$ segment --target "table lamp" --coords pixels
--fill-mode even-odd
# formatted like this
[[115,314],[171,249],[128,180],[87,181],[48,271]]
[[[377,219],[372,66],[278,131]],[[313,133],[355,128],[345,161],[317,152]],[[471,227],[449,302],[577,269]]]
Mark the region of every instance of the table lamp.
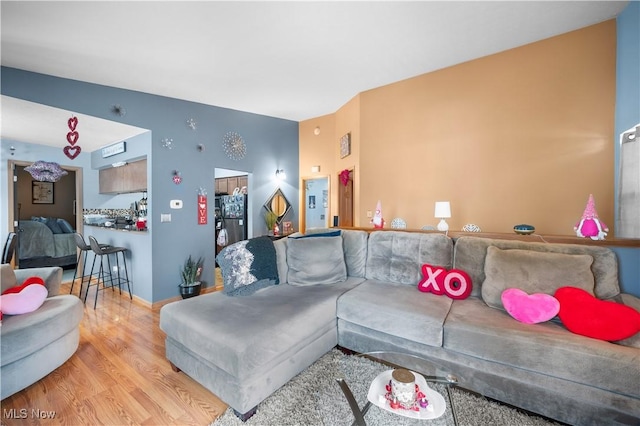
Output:
[[441,219],[437,226],[437,230],[445,232],[448,231],[449,227],[445,219],[451,217],[450,202],[446,201],[437,201],[435,204],[435,218]]

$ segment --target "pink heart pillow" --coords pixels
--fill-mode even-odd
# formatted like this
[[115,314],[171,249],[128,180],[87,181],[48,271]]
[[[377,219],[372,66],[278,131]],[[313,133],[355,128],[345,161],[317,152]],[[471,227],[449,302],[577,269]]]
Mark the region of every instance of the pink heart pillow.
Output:
[[0,310],[3,314],[10,315],[17,315],[32,312],[39,308],[44,302],[48,295],[48,290],[42,283],[35,280],[29,279],[22,285],[9,289],[0,296]]
[[542,293],[529,294],[517,288],[510,288],[503,291],[501,298],[503,305],[508,313],[515,319],[526,324],[533,324],[548,321],[558,314],[560,308],[560,304],[558,300],[552,296]]

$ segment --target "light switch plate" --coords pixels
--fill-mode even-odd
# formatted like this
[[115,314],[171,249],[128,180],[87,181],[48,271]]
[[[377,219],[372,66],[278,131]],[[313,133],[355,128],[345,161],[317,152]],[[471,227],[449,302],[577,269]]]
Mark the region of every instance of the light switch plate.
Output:
[[182,200],[171,200],[170,203],[170,208],[173,209],[180,209],[183,207],[183,203]]
[[161,214],[161,222],[171,222],[171,214]]

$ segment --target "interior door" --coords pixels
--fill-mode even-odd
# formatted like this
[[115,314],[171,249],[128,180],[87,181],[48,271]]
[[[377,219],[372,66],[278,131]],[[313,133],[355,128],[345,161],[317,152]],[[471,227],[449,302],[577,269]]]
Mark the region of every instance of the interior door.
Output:
[[305,230],[313,228],[325,228],[330,226],[329,213],[329,176],[324,177],[303,179],[303,184],[304,192],[303,196],[304,210],[303,208],[304,215],[302,216],[303,222],[301,225]]
[[338,175],[338,225],[342,227],[354,227],[354,205],[353,182],[353,170],[350,170],[349,177],[345,184]]
[[[17,233],[18,239],[14,259],[16,266],[19,266],[20,240],[21,235],[18,221],[28,219],[34,215],[60,217],[75,225],[77,232],[83,233],[82,211],[83,205],[82,193],[83,189],[82,179],[83,181],[82,167],[62,166],[67,172],[69,181],[62,186],[56,184],[54,196],[55,204],[51,205],[45,204],[34,204],[32,200],[32,177],[23,169],[33,163],[16,160],[8,162],[14,177],[12,182],[8,182],[8,202],[10,206],[9,224],[8,229]],[[43,210],[32,210],[39,207]]]

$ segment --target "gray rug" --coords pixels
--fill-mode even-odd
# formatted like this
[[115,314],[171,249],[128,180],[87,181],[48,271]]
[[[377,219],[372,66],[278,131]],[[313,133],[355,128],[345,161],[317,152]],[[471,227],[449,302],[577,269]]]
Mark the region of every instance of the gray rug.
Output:
[[[335,348],[297,376],[259,405],[257,413],[244,423],[239,420],[230,408],[211,426],[307,426],[311,425],[336,426],[350,426],[354,419],[350,408],[340,388],[335,379],[341,377],[345,379],[361,407],[366,403],[369,386],[379,373],[390,368],[363,358],[345,355]],[[492,425],[545,426],[557,424],[465,392],[453,389],[452,394],[459,424],[467,426]],[[372,406],[365,417],[368,426],[406,425],[411,426],[446,426],[454,424],[449,406],[442,417],[431,420],[421,420],[409,418],[388,412],[376,406]],[[429,383],[431,387],[446,396],[446,390],[444,385]]]

